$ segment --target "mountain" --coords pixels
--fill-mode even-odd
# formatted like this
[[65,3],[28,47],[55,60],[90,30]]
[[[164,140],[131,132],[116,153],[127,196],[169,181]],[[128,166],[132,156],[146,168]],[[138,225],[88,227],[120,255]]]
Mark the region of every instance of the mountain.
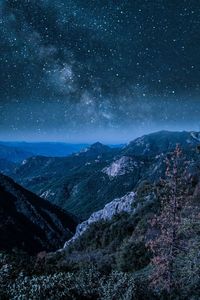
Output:
[[[60,192],[58,200],[64,199],[60,204],[65,206],[68,201],[75,206],[70,208],[85,216],[83,221],[77,226],[75,234],[66,240],[65,244],[58,251],[49,253],[34,259],[25,259],[20,255],[1,253],[0,258],[0,292],[6,300],[22,297],[26,299],[100,299],[104,300],[111,299],[144,299],[148,300],[171,299],[199,299],[200,291],[199,247],[200,243],[199,221],[200,211],[200,168],[199,133],[180,133],[160,132],[137,139],[121,149],[114,151],[107,148],[104,153],[93,154],[93,148],[60,160],[38,157],[32,159],[23,165],[24,169],[21,175],[27,180],[29,171],[33,187],[45,186],[47,182],[34,175],[42,169],[50,180],[56,186],[50,186],[54,195],[46,194],[48,200],[58,196],[60,185]],[[105,148],[98,144],[97,149]],[[92,155],[87,155],[90,150]],[[176,148],[178,142],[180,147]]]
[[40,198],[17,184],[10,178],[0,174],[0,237],[1,235],[0,244],[0,250],[10,250],[13,248],[17,248],[22,249],[30,253],[36,253],[43,250],[54,250],[61,246],[65,240],[71,237],[77,225],[77,220],[71,215],[65,212],[59,208]]
[[95,211],[102,209],[104,205],[114,199],[122,196],[136,188],[144,181],[154,182],[164,175],[165,169],[165,161],[167,154],[174,150],[178,143],[188,158],[193,161],[192,172],[198,175],[199,169],[199,163],[195,163],[198,159],[198,133],[161,131],[156,133],[146,135],[131,142],[122,148],[117,149],[113,149],[100,143],[96,143],[78,153],[69,156],[65,158],[56,158],[34,157],[27,160],[11,175],[14,179],[27,188],[44,198],[76,215],[82,219],[86,219]]
[[183,150],[194,148],[200,143],[200,139],[198,140],[199,132],[185,132],[187,131],[180,132],[161,131],[143,136],[132,141],[123,149],[122,153],[127,155],[129,154],[137,156],[154,156],[162,153],[166,153],[174,150],[177,144],[179,144]]
[[0,172],[4,174],[8,175],[12,173],[13,173],[14,169],[18,166],[18,164],[3,158],[0,158]]
[[15,168],[21,164],[22,162],[31,157],[37,156],[56,157],[65,157],[71,154],[81,150],[87,146],[87,144],[72,144],[44,142],[37,143],[19,142],[0,142],[0,172],[6,175],[10,176],[14,172]]
[[93,157],[91,156],[95,157],[99,155],[102,155],[111,151],[111,148],[108,146],[101,144],[103,143],[97,142],[88,147],[84,149],[79,153],[78,152],[79,157],[80,155],[85,157],[89,156],[87,157]]
[[[178,172],[163,181],[161,185],[144,183],[132,192],[110,202],[101,210],[94,213],[85,221],[78,225],[76,233],[70,241],[66,242],[61,254],[50,254],[49,263],[62,265],[69,270],[80,270],[86,274],[91,270],[92,274],[99,274],[88,279],[93,296],[97,293],[101,294],[102,283],[104,291],[108,287],[106,296],[98,299],[118,299],[112,296],[115,289],[120,289],[120,299],[198,299],[200,291],[199,248],[200,238],[199,234],[200,192],[200,177],[194,185],[188,176],[185,182],[185,176],[178,167]],[[174,175],[177,179],[177,190],[173,191],[174,183]],[[173,275],[170,282],[167,275],[170,271]],[[126,276],[134,281],[126,283]],[[178,203],[175,213],[173,203]],[[131,289],[134,285],[134,294]],[[176,214],[175,222],[172,220]],[[87,285],[84,290],[89,290]],[[173,250],[173,258],[170,257]],[[172,265],[168,264],[172,259]],[[98,292],[94,287],[98,286]],[[176,236],[173,241],[172,236]],[[112,293],[107,292],[111,289]]]
[[91,225],[102,221],[108,221],[112,219],[115,216],[123,212],[125,212],[129,213],[133,211],[133,205],[135,198],[135,193],[133,192],[128,193],[128,194],[121,198],[115,199],[107,204],[106,204],[104,208],[98,211],[93,213],[89,218],[89,219],[83,222],[77,226],[75,235],[69,240],[65,243],[64,248],[68,247],[77,240],[89,229]]
[[79,151],[89,145],[85,144],[73,144],[57,142],[33,142],[35,143],[27,142],[0,142],[0,145],[17,149],[20,151],[27,152],[30,154],[32,154],[27,157],[34,156],[41,156],[60,157],[64,157]]
[[[98,143],[97,143],[77,153],[64,158],[56,158],[37,156],[39,157],[33,157],[26,160],[13,172],[12,177],[20,184],[37,194],[55,204],[67,210],[67,206],[71,211],[77,212],[77,215],[81,218],[85,218],[84,212],[87,211],[87,206],[97,208],[101,208],[101,203],[95,203],[96,199],[92,193],[88,192],[88,186],[90,180],[94,180],[93,185],[95,189],[98,188],[96,174],[102,170],[107,164],[120,150],[116,148],[111,148]],[[78,212],[81,205],[82,211]],[[82,192],[78,192],[80,188]],[[90,208],[87,217],[91,210]],[[71,209],[74,205],[74,209]],[[81,197],[78,201],[79,196]],[[82,197],[83,202],[81,200]]]
[[19,164],[20,164],[25,160],[31,157],[36,156],[59,157],[65,157],[71,154],[79,151],[87,146],[87,144],[74,144],[46,142],[33,143],[23,142],[0,142],[0,172],[6,175],[10,176],[11,172],[13,172],[15,168]]
[[27,151],[25,151],[17,147],[13,146],[3,145],[5,144],[0,143],[0,159],[4,159],[5,160],[16,163],[20,162],[29,157],[32,156],[32,153]]

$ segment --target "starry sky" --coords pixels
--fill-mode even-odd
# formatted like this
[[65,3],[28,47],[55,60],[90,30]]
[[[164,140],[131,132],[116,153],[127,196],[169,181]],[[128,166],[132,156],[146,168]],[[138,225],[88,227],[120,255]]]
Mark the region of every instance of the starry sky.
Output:
[[177,130],[200,130],[200,0],[58,0],[0,0],[0,48],[1,52],[0,63],[0,139],[9,140],[43,140],[77,142],[93,142],[97,140],[104,142],[124,142],[142,134],[162,129]]

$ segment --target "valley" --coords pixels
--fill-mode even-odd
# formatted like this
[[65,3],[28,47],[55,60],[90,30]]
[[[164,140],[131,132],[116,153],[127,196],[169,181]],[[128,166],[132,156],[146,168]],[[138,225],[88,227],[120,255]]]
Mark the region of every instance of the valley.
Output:
[[[0,272],[2,279],[0,292],[9,299],[13,299],[12,295],[22,295],[23,299],[34,299],[34,285],[38,299],[48,298],[53,299],[167,299],[198,299],[200,278],[199,260],[200,230],[199,218],[200,210],[200,172],[199,133],[162,131],[140,137],[121,147],[112,148],[97,142],[78,152],[65,157],[57,157],[35,156],[27,158],[13,167],[10,161],[4,175],[0,175],[0,225],[1,243]],[[19,275],[22,270],[26,276]],[[8,281],[7,274],[13,278]],[[7,264],[9,271],[4,271]],[[5,284],[9,289],[4,291]],[[169,255],[173,250],[173,256]]]

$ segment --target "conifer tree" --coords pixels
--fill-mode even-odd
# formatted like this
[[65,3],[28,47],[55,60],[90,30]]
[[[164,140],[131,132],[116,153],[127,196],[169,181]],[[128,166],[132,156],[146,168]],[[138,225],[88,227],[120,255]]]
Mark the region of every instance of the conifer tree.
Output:
[[150,277],[151,283],[155,289],[166,292],[169,296],[176,287],[176,284],[174,278],[174,262],[176,257],[180,252],[182,250],[179,242],[178,235],[179,229],[181,225],[181,209],[184,200],[188,192],[188,187],[186,175],[187,161],[184,161],[184,156],[178,144],[176,148],[165,160],[166,170],[164,180],[162,178],[157,186],[157,196],[160,202],[160,214],[154,216],[150,223],[155,234],[155,238],[151,239],[147,244],[150,248],[153,254],[151,263],[154,267],[154,270]]

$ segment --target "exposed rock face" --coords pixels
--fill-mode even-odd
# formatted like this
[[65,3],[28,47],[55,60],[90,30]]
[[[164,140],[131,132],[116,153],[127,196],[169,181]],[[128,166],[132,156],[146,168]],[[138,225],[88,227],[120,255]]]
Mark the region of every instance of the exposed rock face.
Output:
[[109,166],[103,169],[102,172],[106,174],[110,177],[112,178],[113,177],[124,175],[128,173],[130,173],[134,171],[134,169],[138,167],[138,163],[137,162],[133,160],[133,158],[126,156],[122,156],[121,158],[115,161]]
[[53,192],[50,191],[52,190],[48,190],[44,192],[40,195],[41,198],[48,199],[49,196],[53,196],[56,194]]
[[130,212],[133,210],[132,205],[133,201],[134,203],[135,196],[135,192],[131,192],[127,194],[124,197],[115,199],[111,202],[105,205],[103,209],[96,212],[92,214],[90,218],[77,226],[76,232],[74,236],[70,240],[65,243],[64,248],[65,248],[70,244],[74,242],[77,238],[85,232],[92,223],[95,223],[102,220],[110,220],[113,216],[118,214],[122,212]]

